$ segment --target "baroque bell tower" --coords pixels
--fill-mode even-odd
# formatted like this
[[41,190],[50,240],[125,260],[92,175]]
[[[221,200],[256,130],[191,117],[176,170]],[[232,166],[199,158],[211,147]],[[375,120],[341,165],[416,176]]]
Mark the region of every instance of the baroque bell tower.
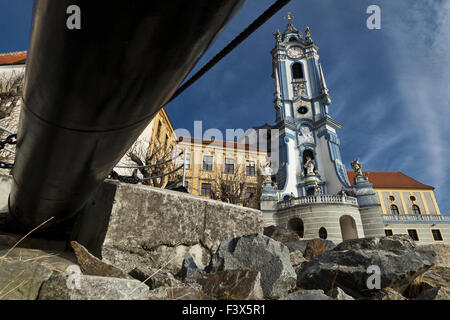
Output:
[[275,82],[274,105],[276,113],[276,126],[280,131],[278,170],[276,176],[278,191],[282,199],[291,196],[298,197],[317,194],[336,194],[344,188],[350,187],[345,167],[342,162],[339,147],[340,142],[336,131],[341,128],[341,124],[331,118],[329,111],[331,100],[318,54],[319,47],[313,42],[309,28],[305,30],[303,37],[290,21],[282,34],[278,29],[275,34],[276,44],[271,52],[273,59],[273,77]]

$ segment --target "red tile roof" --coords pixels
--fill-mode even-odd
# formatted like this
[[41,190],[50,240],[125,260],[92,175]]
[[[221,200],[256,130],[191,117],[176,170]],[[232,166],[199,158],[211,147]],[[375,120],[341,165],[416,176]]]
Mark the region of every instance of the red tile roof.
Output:
[[0,65],[7,65],[20,64],[25,63],[27,54],[27,51],[22,51],[18,52],[0,53]]
[[[374,188],[405,188],[426,189],[430,189],[434,190],[434,187],[424,184],[408,176],[401,172],[397,171],[392,172],[376,171],[364,171],[364,173],[368,174],[369,180],[372,184]],[[351,171],[346,171],[350,182],[353,186],[354,182],[355,172]]]

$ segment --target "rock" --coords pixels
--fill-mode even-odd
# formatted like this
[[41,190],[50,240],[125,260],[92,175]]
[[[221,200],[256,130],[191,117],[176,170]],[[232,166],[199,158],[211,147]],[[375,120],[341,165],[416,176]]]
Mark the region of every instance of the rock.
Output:
[[392,288],[387,287],[377,291],[372,297],[371,295],[371,300],[407,300],[404,296]]
[[208,295],[220,299],[245,300],[255,300],[264,298],[263,292],[260,284],[261,274],[259,271],[244,269],[237,269],[235,270],[228,270],[207,274],[201,277],[196,280],[202,287],[203,292]]
[[321,239],[313,239],[308,242],[303,255],[306,260],[310,260],[319,255],[327,251],[327,242]]
[[375,249],[386,250],[405,249],[413,250],[417,248],[413,240],[409,235],[403,234],[398,235],[378,237],[370,237],[346,240],[336,246],[333,250],[338,251],[348,250],[355,249]]
[[85,275],[80,275],[80,284],[79,288],[75,287],[69,288],[68,283],[69,280],[67,275],[61,274],[53,274],[50,278],[43,283],[37,300],[146,300],[150,299],[148,287],[136,280]]
[[199,285],[191,284],[188,285],[184,284],[178,284],[171,287],[160,287],[149,292],[150,300],[211,300],[211,298],[206,295],[201,291],[201,287]]
[[417,300],[450,300],[450,288],[446,287],[443,287],[439,286],[439,287],[428,289],[423,291],[416,299]]
[[[307,246],[307,244],[312,240],[299,240],[297,241],[284,243],[288,248],[290,252],[292,252],[298,250],[304,253]],[[321,241],[325,241],[326,243],[326,251],[332,250],[335,246],[336,245],[332,242],[333,241],[320,239]]]
[[277,241],[284,243],[288,242],[292,242],[300,240],[300,238],[298,234],[294,231],[287,228],[282,227],[278,226],[268,226],[270,227],[265,227],[264,230],[263,234]]
[[330,289],[329,296],[330,296],[335,300],[355,300],[353,297],[345,293],[342,289],[338,287],[334,287],[332,291]]
[[450,268],[450,245],[446,244],[432,244],[428,245],[422,245],[417,247],[418,250],[426,250],[424,251],[430,250],[435,252],[436,253],[435,266],[447,267]]
[[42,283],[51,277],[53,271],[35,262],[14,261],[2,260],[0,257],[0,300],[35,300],[39,293]]
[[197,265],[192,257],[189,253],[186,253],[183,263],[182,268],[179,274],[179,275],[183,280],[190,279],[196,279],[204,275],[205,271],[200,269]]
[[334,279],[336,278],[334,285],[340,287],[355,298],[358,293],[363,296],[370,296],[371,291],[367,286],[367,280],[373,273],[367,273],[368,267],[372,265],[379,266],[381,273],[380,277],[381,288],[390,287],[400,292],[404,291],[412,281],[416,277],[423,273],[433,265],[434,257],[434,252],[426,251],[400,250],[379,250],[357,249],[358,250],[335,251],[328,251],[318,256],[309,262],[304,264],[299,270],[297,281],[297,286],[306,289],[317,289],[330,290]]
[[78,263],[83,274],[88,275],[96,276],[111,277],[127,279],[131,279],[133,278],[120,269],[101,260],[90,254],[88,250],[83,246],[79,244],[75,241],[71,241],[71,245],[74,250]]
[[296,275],[290,261],[290,256],[288,248],[282,244],[266,236],[258,234],[252,234],[223,241],[216,252],[213,256],[208,271],[215,272],[226,270],[244,268],[259,271],[261,272],[261,285],[265,297],[278,297],[286,295],[289,290],[295,286]]
[[414,280],[404,294],[409,298],[417,298],[423,291],[434,288],[441,287],[446,287],[450,289],[450,268],[438,266],[434,266],[428,270],[424,273],[416,278]]
[[301,290],[294,292],[279,300],[333,300],[332,298],[324,294],[325,293],[321,290]]
[[300,265],[304,262],[307,261],[303,256],[302,252],[298,250],[291,252],[290,253],[290,260],[293,267]]
[[179,280],[175,279],[174,275],[171,272],[164,270],[149,268],[144,271],[138,268],[134,268],[129,274],[133,278],[145,283],[151,290],[164,286],[171,286],[181,284]]
[[148,267],[169,270],[175,274],[181,270],[185,254],[189,252],[200,268],[204,268],[210,261],[212,253],[216,251],[221,241],[237,236],[254,233],[263,233],[263,219],[261,211],[245,207],[204,198],[181,192],[141,185],[135,185],[107,180],[97,190],[77,217],[71,238],[84,246],[95,256],[120,268],[127,273],[137,267],[143,270]]

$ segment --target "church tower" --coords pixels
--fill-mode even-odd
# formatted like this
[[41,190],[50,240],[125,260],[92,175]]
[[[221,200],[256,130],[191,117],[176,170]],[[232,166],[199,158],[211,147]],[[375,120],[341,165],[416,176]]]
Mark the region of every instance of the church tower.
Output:
[[289,196],[300,197],[319,193],[324,194],[336,194],[344,188],[350,187],[345,167],[341,160],[337,130],[342,126],[330,116],[329,111],[331,100],[318,54],[319,47],[313,42],[309,28],[305,29],[304,38],[290,21],[284,33],[275,32],[276,45],[271,52],[273,59],[273,75],[275,85],[274,102],[277,126],[280,131],[278,171],[276,177],[278,188],[281,198],[285,198]]

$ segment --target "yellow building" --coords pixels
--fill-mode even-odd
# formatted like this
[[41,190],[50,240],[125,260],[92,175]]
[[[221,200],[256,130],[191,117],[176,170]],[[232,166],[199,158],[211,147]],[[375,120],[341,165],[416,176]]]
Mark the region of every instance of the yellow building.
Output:
[[[172,149],[176,142],[176,137],[173,126],[164,108],[163,107],[155,116],[136,141],[119,162],[116,166],[135,166],[153,164],[172,158]],[[129,176],[133,174],[133,168],[115,168],[115,171],[119,174],[125,176]],[[167,165],[157,168],[152,168],[152,170],[147,170],[149,174],[168,169]]]
[[267,152],[261,152],[253,146],[230,141],[206,140],[193,138],[179,137],[178,148],[182,150],[186,149],[186,186],[189,193],[207,197],[232,203],[255,207],[259,207],[259,198],[261,185],[262,184],[260,170],[267,160]]
[[[445,215],[441,215],[434,193],[434,187],[422,183],[400,172],[367,171],[368,178],[378,196],[383,214],[382,216],[386,235],[399,234],[409,234],[413,239],[422,243],[433,243],[447,241],[444,238],[446,234],[450,234],[450,216]],[[354,183],[355,172],[348,171],[349,182]]]

